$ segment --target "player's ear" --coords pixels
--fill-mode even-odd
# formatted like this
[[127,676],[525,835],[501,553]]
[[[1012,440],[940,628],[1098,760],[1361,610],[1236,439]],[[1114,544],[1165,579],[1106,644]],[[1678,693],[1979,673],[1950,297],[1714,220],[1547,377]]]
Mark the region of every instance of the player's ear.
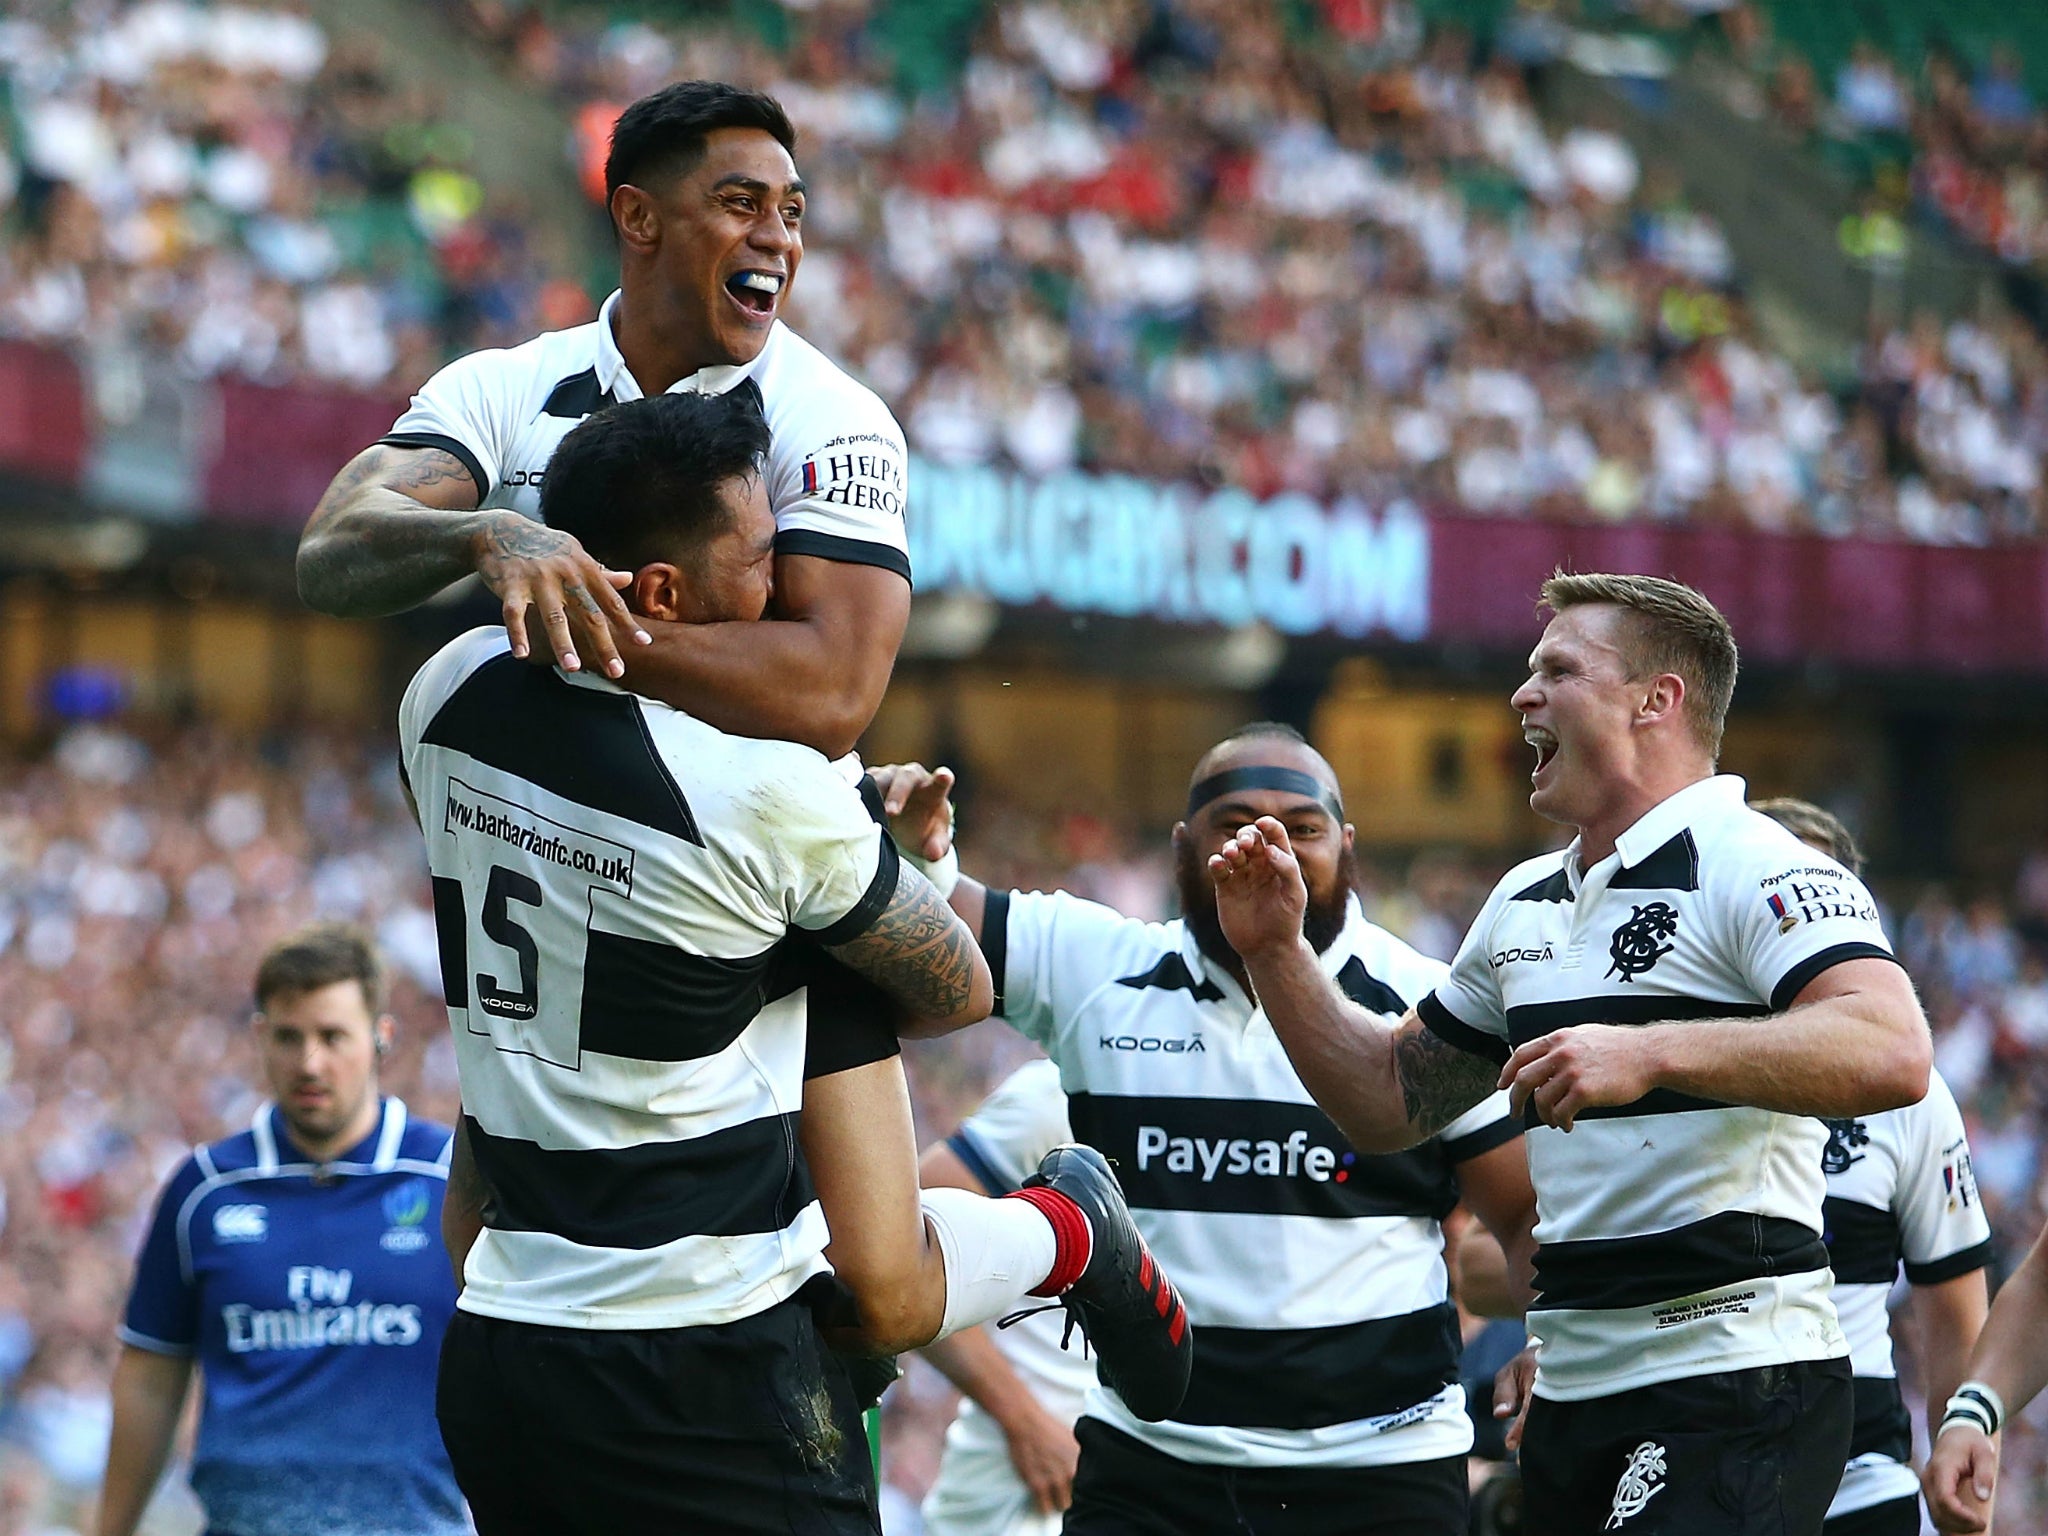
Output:
[[651,253],[660,244],[661,222],[658,204],[650,194],[641,188],[627,184],[614,189],[609,200],[609,210],[621,244],[641,254]]
[[1347,852],[1353,851],[1355,844],[1355,825],[1347,822],[1342,827],[1341,845],[1343,850]]
[[373,1039],[375,1054],[379,1059],[388,1055],[393,1047],[394,1040],[395,1022],[391,1015],[385,1014],[377,1019],[373,1028]]
[[1170,841],[1175,850],[1179,851],[1191,841],[1192,835],[1185,820],[1175,822],[1170,833]]
[[675,565],[658,562],[641,567],[636,573],[625,594],[629,608],[640,616],[669,621],[682,620],[686,615],[687,600],[682,570]]
[[1647,725],[1674,716],[1682,709],[1686,688],[1683,678],[1676,674],[1667,672],[1651,677],[1645,700],[1638,712],[1638,720]]

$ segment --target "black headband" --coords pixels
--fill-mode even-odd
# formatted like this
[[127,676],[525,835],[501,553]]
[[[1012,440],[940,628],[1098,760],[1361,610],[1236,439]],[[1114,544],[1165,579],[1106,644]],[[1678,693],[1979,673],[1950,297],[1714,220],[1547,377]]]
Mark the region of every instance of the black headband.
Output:
[[1245,789],[1272,789],[1300,795],[1315,800],[1340,826],[1344,820],[1342,804],[1336,791],[1308,773],[1278,766],[1250,766],[1222,771],[1195,783],[1189,791],[1186,814],[1190,820],[1206,805],[1227,794]]

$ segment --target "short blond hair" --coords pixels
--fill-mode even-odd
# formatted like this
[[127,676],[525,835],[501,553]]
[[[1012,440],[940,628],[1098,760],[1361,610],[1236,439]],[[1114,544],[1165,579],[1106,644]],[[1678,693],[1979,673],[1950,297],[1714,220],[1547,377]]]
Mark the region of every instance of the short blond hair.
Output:
[[1739,652],[1727,619],[1702,593],[1682,583],[1650,576],[1600,573],[1571,574],[1559,569],[1541,586],[1540,604],[1559,614],[1572,607],[1602,603],[1624,609],[1631,618],[1622,648],[1632,678],[1668,673],[1681,677],[1686,689],[1684,705],[1696,735],[1711,757],[1717,759],[1739,667]]

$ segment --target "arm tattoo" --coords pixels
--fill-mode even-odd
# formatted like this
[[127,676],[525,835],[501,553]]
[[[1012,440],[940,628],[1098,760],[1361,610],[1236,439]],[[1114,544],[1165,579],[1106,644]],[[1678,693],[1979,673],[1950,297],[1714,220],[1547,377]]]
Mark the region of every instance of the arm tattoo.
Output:
[[508,512],[491,518],[482,531],[483,554],[478,563],[481,570],[507,560],[546,559],[562,552],[571,541],[570,536],[515,513]]
[[965,1009],[972,997],[978,951],[967,928],[927,880],[906,862],[900,868],[897,887],[889,906],[864,934],[830,951],[843,963],[883,988],[917,1015],[941,1019]]
[[1426,1029],[1412,1029],[1395,1039],[1395,1069],[1402,1090],[1405,1112],[1412,1126],[1426,1136],[1434,1133],[1494,1092],[1499,1070],[1484,1060],[1445,1042]]
[[352,460],[322,495],[301,538],[297,564],[301,595],[314,608],[343,617],[368,617],[399,611],[418,603],[472,571],[469,529],[481,491],[459,459],[443,450],[375,445]]

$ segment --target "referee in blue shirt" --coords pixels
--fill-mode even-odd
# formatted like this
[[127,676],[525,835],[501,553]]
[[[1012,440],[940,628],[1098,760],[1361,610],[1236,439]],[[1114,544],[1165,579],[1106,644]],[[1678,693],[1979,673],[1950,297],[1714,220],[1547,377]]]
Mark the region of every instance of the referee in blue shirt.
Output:
[[455,1304],[455,1284],[438,1234],[451,1134],[447,1127],[409,1119],[404,1103],[378,1094],[378,1061],[391,1045],[381,964],[368,940],[344,925],[315,925],[274,946],[258,968],[254,1030],[273,1102],[259,1110],[249,1131],[197,1149],[164,1188],[138,1262],[113,1383],[113,1421],[98,1536],[133,1536],[163,1470],[197,1362],[202,1368],[202,1408],[191,1482],[207,1514],[209,1536],[449,1536],[471,1530],[434,1418],[434,1385],[442,1336]]

